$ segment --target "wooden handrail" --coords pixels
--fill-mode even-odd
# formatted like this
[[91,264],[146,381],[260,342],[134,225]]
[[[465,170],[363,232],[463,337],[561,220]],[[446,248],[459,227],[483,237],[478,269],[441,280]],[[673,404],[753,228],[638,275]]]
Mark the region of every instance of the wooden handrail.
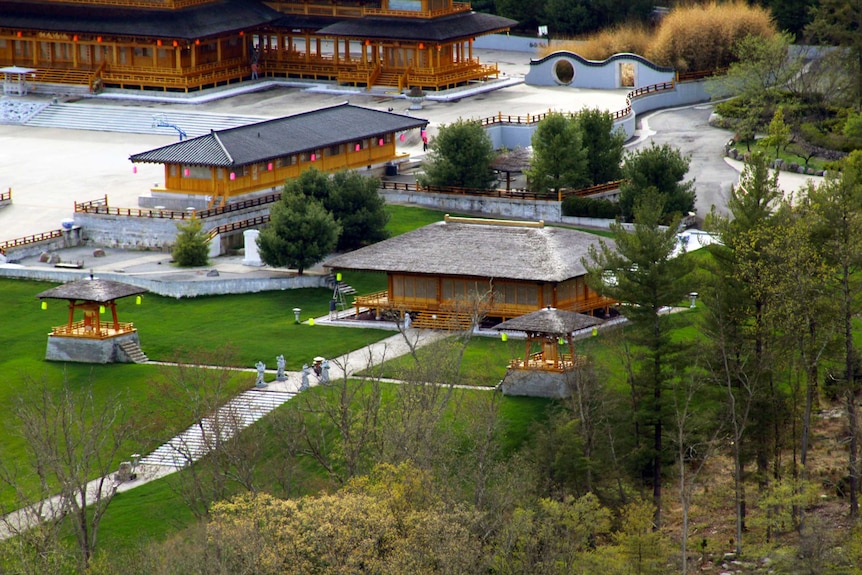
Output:
[[53,230],[48,232],[44,232],[23,237],[0,242],[0,253],[5,254],[7,249],[32,244],[57,238],[63,237],[64,230],[60,229],[61,230]]

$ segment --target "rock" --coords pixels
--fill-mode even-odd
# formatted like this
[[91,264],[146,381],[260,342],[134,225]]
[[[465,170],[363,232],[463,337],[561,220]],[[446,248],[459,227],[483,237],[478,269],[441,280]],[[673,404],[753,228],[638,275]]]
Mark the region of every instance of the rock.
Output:
[[792,162],[788,164],[787,169],[790,171],[795,172],[798,170],[799,166],[796,162]]
[[207,278],[208,277],[219,277],[220,274],[219,273],[217,269],[213,269],[206,273]]
[[799,166],[796,168],[796,172],[800,174],[804,174],[805,172],[805,167],[803,166]]
[[819,176],[824,177],[826,174],[825,170],[817,170],[815,173],[815,175]]
[[59,263],[62,261],[60,255],[58,254],[52,254],[49,259],[47,263],[54,264]]
[[809,175],[815,175],[815,170],[812,168],[810,167],[806,169],[806,174]]
[[95,249],[93,252],[93,257],[105,257],[106,255],[105,251],[102,249]]
[[46,252],[42,252],[39,257],[39,262],[44,263],[48,263],[50,260],[50,256],[51,255]]

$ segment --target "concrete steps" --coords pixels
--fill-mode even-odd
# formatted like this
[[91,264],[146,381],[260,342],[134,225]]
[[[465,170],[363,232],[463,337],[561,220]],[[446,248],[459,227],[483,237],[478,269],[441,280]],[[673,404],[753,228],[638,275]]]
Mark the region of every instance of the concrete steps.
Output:
[[251,389],[238,396],[223,406],[213,415],[205,418],[141,459],[140,463],[144,465],[166,466],[180,469],[198,460],[240,431],[258,420],[296,395],[297,393]]
[[140,364],[149,363],[149,358],[144,353],[137,343],[130,341],[123,341],[119,346],[129,357],[134,363]]
[[29,126],[147,134],[174,135],[179,137],[179,132],[172,127],[156,125],[160,123],[174,124],[189,137],[194,137],[209,133],[212,130],[220,130],[262,121],[264,117],[199,113],[177,111],[163,112],[153,109],[134,107],[69,103],[57,103],[46,107],[25,123]]

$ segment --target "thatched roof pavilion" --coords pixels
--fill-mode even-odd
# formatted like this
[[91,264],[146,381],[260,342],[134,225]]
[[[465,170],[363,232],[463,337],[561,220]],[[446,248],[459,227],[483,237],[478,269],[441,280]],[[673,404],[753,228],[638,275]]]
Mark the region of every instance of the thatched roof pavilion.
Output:
[[[54,327],[49,335],[47,359],[69,361],[103,363],[115,361],[147,361],[140,349],[137,332],[132,323],[121,323],[117,316],[116,300],[145,293],[146,289],[115,281],[98,279],[82,279],[64,284],[39,293],[36,297],[42,300],[43,309],[47,309],[46,299],[68,300],[68,322],[64,325]],[[75,321],[76,309],[83,311],[83,320]],[[101,317],[110,310],[110,321],[102,321]]]
[[549,306],[583,313],[606,308],[616,303],[599,296],[586,285],[585,278],[587,271],[582,261],[593,247],[598,248],[602,242],[613,245],[612,241],[593,234],[565,228],[546,227],[543,222],[529,222],[451,217],[447,215],[444,220],[334,258],[324,264],[330,269],[384,272],[388,275],[388,291],[356,298],[357,313],[360,307],[414,312],[413,318],[417,327],[442,327],[429,320],[443,320],[447,311],[463,309],[466,302],[482,299],[490,304],[483,313],[487,317],[506,319],[521,316]]

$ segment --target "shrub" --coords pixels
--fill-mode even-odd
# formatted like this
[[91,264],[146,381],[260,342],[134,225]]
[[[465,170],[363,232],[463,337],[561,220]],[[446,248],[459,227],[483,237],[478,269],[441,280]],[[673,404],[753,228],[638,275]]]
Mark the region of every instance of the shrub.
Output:
[[193,217],[187,222],[177,224],[178,232],[175,243],[172,249],[172,257],[179,266],[184,267],[205,266],[208,262],[208,256],[209,248],[206,234],[203,232],[201,220],[196,217]]
[[573,196],[569,196],[563,200],[561,208],[564,216],[575,217],[586,217],[606,219],[616,219],[621,213],[620,207],[618,203],[605,199]]
[[733,47],[736,42],[749,35],[772,37],[776,32],[769,11],[761,7],[751,6],[741,0],[722,3],[713,2],[708,4],[677,7],[664,17],[654,34],[643,23],[615,27],[578,40],[557,43],[543,51],[543,56],[561,49],[571,51],[591,60],[602,60],[615,54],[628,52],[641,55],[660,65],[672,67],[679,71],[713,70],[726,67],[734,60]]
[[734,59],[733,48],[736,42],[750,35],[770,37],[776,33],[769,10],[739,0],[719,4],[714,2],[700,6],[679,7],[670,12],[663,20],[645,56],[658,64],[673,67],[678,71],[689,71],[712,70],[727,67]]

